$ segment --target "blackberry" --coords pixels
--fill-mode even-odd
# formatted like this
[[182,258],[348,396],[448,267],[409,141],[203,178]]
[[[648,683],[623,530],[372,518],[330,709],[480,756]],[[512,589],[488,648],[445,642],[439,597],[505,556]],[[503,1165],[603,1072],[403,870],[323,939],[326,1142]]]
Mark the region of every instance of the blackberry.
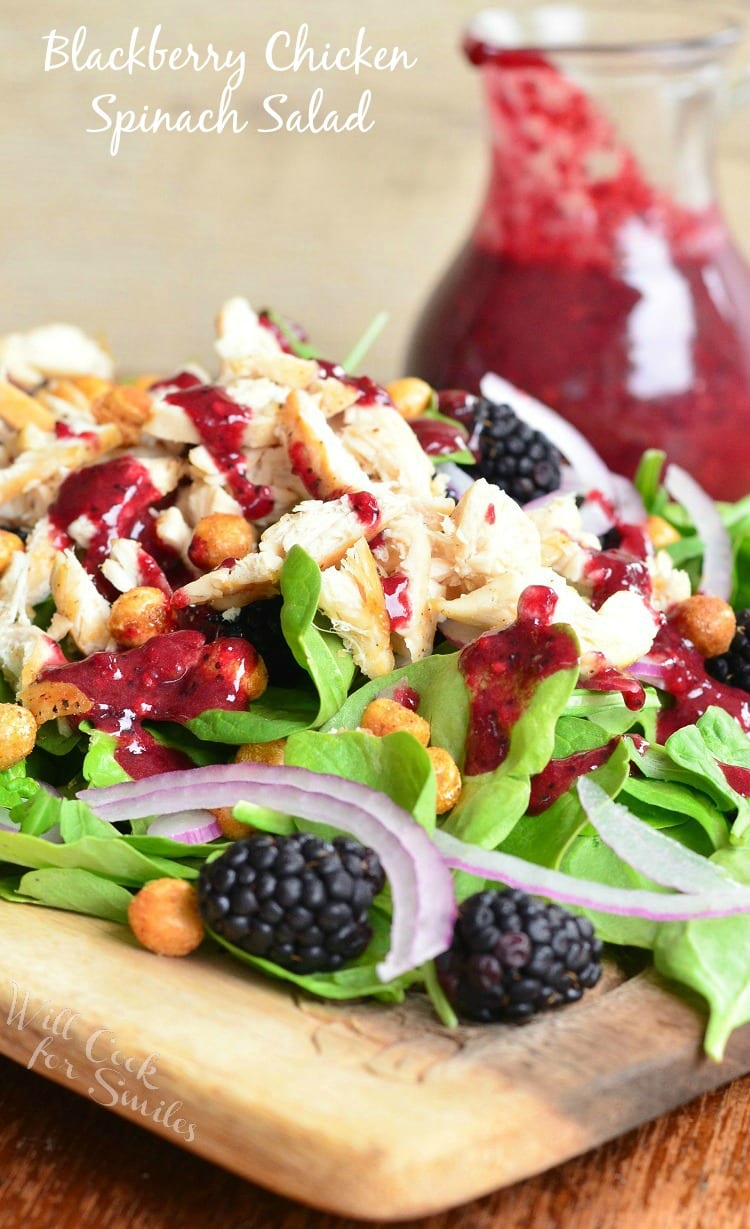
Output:
[[736,612],[737,629],[727,653],[705,660],[705,670],[716,680],[750,692],[750,609],[744,609]]
[[222,855],[202,867],[198,883],[199,907],[204,921],[214,932],[253,956],[261,957],[297,973],[331,972],[363,953],[373,935],[366,916],[376,894],[384,885],[384,874],[376,853],[348,837],[336,837],[332,843],[302,832],[283,837],[258,833],[234,842]]
[[494,403],[479,397],[475,412],[475,423],[470,445],[477,458],[477,470],[479,475],[503,489],[520,505],[559,488],[561,477],[561,461],[559,452],[545,436],[518,418],[509,405]]
[[601,974],[601,942],[595,938],[591,923],[554,905],[546,904],[516,890],[496,891],[483,891],[465,900],[460,907],[452,944],[436,961],[438,977],[445,994],[462,1017],[482,1022],[521,1021],[536,1013],[580,999],[584,989],[595,986]]
[[280,615],[283,602],[282,597],[273,597],[251,603],[242,607],[232,620],[223,619],[223,613],[206,606],[186,608],[178,614],[178,625],[182,628],[198,630],[209,640],[221,637],[240,637],[249,641],[261,657],[268,671],[270,684],[286,688],[309,684],[309,676],[297,662],[288,646],[281,629]]

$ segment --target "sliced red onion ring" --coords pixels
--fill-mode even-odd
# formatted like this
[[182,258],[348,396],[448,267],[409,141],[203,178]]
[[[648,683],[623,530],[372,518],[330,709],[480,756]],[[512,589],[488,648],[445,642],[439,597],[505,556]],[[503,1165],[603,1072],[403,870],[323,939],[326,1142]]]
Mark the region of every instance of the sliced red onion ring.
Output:
[[600,456],[580,432],[556,412],[495,373],[488,373],[481,380],[480,387],[483,395],[493,402],[509,402],[518,415],[533,428],[542,432],[560,451],[574,469],[585,491],[598,490],[613,503],[617,503],[617,493],[612,474]]
[[638,660],[628,667],[628,672],[634,676],[639,682],[651,684],[658,687],[665,682],[667,668],[665,663],[651,660],[647,656]]
[[672,497],[685,507],[704,545],[703,568],[699,588],[706,593],[729,599],[732,585],[732,550],[730,537],[723,523],[713,500],[685,470],[674,464],[669,464],[664,477],[664,486]]
[[634,484],[625,476],[612,472],[611,477],[615,490],[615,501],[620,521],[626,524],[644,524],[647,519],[647,513],[640,494]]
[[640,917],[655,921],[677,921],[730,916],[750,912],[750,889],[739,886],[729,892],[725,883],[719,890],[694,894],[664,894],[638,889],[624,889],[584,880],[528,862],[516,856],[488,850],[465,843],[446,833],[438,831],[433,840],[449,866],[526,892],[578,907],[624,916]]
[[160,815],[149,824],[148,835],[168,837],[176,841],[193,844],[207,843],[223,835],[220,826],[210,811],[202,809],[191,809],[168,815]]
[[392,890],[393,910],[390,951],[376,969],[383,982],[409,971],[447,949],[451,942],[456,906],[452,876],[429,837],[411,815],[382,794],[358,783],[296,767],[246,763],[210,766],[169,773],[100,789],[87,789],[80,794],[99,816],[112,822],[158,814],[173,814],[189,806],[222,807],[246,800],[320,824],[331,825],[352,835],[378,853]]
[[582,777],[577,784],[579,798],[590,823],[605,844],[634,870],[664,887],[669,887],[681,892],[695,894],[728,891],[743,888],[722,868],[637,818],[623,805],[614,801],[596,782],[587,777]]

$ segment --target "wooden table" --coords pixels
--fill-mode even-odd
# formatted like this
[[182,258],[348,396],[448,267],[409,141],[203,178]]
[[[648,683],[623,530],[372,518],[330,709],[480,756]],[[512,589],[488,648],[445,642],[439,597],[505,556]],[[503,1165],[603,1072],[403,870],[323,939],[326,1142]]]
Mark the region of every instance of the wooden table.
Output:
[[[0,1229],[240,1229],[338,1229],[363,1223],[317,1213],[255,1187],[106,1112],[92,1103],[4,1059],[0,1059]],[[749,1076],[559,1168],[451,1212],[401,1224],[429,1229],[661,1229],[741,1229],[750,1223],[750,1169],[747,1165],[747,1134],[750,1129],[750,1080]]]

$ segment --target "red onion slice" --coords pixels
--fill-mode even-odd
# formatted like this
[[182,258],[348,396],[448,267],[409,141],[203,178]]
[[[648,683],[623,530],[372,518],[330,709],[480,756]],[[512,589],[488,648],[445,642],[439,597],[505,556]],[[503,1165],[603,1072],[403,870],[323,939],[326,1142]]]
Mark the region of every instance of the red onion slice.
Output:
[[207,843],[223,835],[220,826],[210,811],[203,809],[191,809],[168,815],[160,814],[149,826],[147,835],[168,837],[179,842],[194,844]]
[[664,479],[664,486],[672,497],[685,507],[704,545],[703,568],[699,588],[704,592],[729,600],[732,586],[732,550],[730,537],[721,519],[714,501],[686,471],[677,465],[671,463],[667,468]]
[[493,402],[510,403],[517,414],[533,428],[542,432],[559,450],[575,470],[585,492],[596,489],[613,503],[617,504],[617,492],[611,472],[594,448],[575,427],[550,408],[495,373],[488,373],[482,379],[480,385],[482,394]]
[[637,818],[623,805],[614,801],[596,782],[583,776],[576,784],[579,798],[590,823],[604,843],[634,870],[664,887],[668,887],[690,894],[729,892],[742,887],[722,868]]
[[450,867],[536,895],[581,908],[624,916],[640,917],[655,921],[676,921],[730,916],[750,912],[750,889],[739,886],[729,892],[724,884],[721,890],[688,895],[664,894],[638,889],[622,889],[591,881],[582,880],[561,872],[536,865],[515,856],[467,844],[439,830],[433,840]]
[[391,980],[431,959],[450,945],[456,908],[452,876],[425,830],[410,815],[387,796],[358,783],[296,767],[246,763],[218,765],[172,772],[100,789],[87,789],[80,794],[98,815],[112,822],[158,814],[173,814],[188,807],[210,807],[233,806],[242,799],[349,833],[377,852],[391,887],[393,902],[391,949],[376,970],[383,981]]

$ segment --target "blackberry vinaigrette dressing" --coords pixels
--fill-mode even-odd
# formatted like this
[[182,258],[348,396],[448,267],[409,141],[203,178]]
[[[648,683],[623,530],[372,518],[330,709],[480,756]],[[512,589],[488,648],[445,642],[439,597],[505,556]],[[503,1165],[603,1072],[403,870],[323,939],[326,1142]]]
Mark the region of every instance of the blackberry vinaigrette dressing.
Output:
[[[611,12],[603,41],[597,34],[597,13],[582,4],[571,8],[584,30],[582,45],[558,44],[559,24],[551,38],[552,8],[533,6],[480,15],[470,27],[463,50],[483,75],[492,137],[490,183],[472,235],[428,303],[413,340],[406,367],[439,388],[477,389],[484,372],[494,371],[556,409],[580,429],[616,471],[632,475],[644,449],[659,446],[697,478],[715,498],[736,499],[750,490],[750,272],[732,244],[714,200],[709,165],[716,121],[724,92],[724,58],[740,32],[704,10],[703,21],[680,38],[681,28],[701,18],[684,10],[633,15]],[[644,42],[651,21],[658,34]]]

